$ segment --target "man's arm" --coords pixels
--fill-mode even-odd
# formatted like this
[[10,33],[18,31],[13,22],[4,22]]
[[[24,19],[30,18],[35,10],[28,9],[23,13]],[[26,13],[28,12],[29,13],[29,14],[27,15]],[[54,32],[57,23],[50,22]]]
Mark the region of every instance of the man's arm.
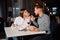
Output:
[[37,22],[33,21],[33,25],[37,27],[38,28],[39,27]]
[[46,31],[48,31],[47,35],[48,34],[50,33],[50,18],[47,16],[46,18],[45,16],[45,20],[43,25],[44,25],[45,28],[46,26]]
[[37,20],[35,22],[36,17],[35,19],[34,16],[29,17],[31,18],[31,25],[38,27],[38,23],[36,22]]

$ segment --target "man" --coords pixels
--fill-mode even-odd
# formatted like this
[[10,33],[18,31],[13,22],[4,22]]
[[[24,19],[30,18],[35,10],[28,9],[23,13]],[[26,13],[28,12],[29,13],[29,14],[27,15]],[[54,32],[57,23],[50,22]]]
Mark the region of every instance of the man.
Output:
[[[50,24],[50,20],[48,15],[44,14],[43,10],[43,6],[41,5],[35,5],[34,10],[36,16],[38,16],[37,19],[38,17],[37,22],[34,21],[34,17],[31,17],[31,20],[33,23],[34,24],[39,27],[37,28],[41,31],[47,31],[47,34],[50,34],[50,27],[49,29]],[[33,39],[36,40],[38,40],[36,39],[41,40],[40,37],[37,37]]]

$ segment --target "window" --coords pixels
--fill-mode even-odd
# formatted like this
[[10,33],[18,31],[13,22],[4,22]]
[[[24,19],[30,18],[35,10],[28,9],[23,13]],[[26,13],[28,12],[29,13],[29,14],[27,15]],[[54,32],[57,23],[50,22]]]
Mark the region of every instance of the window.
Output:
[[55,15],[56,15],[57,11],[57,7],[52,7],[52,14]]
[[15,17],[19,15],[19,8],[17,7],[15,8],[13,8],[13,17]]

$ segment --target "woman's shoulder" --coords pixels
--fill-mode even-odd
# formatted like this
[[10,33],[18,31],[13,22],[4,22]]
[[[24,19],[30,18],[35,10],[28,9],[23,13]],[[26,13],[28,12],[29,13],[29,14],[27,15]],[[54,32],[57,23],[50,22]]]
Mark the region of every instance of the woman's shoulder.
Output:
[[23,19],[21,18],[23,17],[20,16],[16,17],[16,19]]
[[19,17],[15,17],[18,18],[23,18],[21,16],[17,16]]

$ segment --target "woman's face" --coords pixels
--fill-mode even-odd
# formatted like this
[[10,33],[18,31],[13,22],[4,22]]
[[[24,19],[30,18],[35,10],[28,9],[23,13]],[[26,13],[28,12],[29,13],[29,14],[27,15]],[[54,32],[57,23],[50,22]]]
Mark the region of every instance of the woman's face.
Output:
[[30,14],[26,9],[23,14],[23,16],[24,16],[28,17]]

